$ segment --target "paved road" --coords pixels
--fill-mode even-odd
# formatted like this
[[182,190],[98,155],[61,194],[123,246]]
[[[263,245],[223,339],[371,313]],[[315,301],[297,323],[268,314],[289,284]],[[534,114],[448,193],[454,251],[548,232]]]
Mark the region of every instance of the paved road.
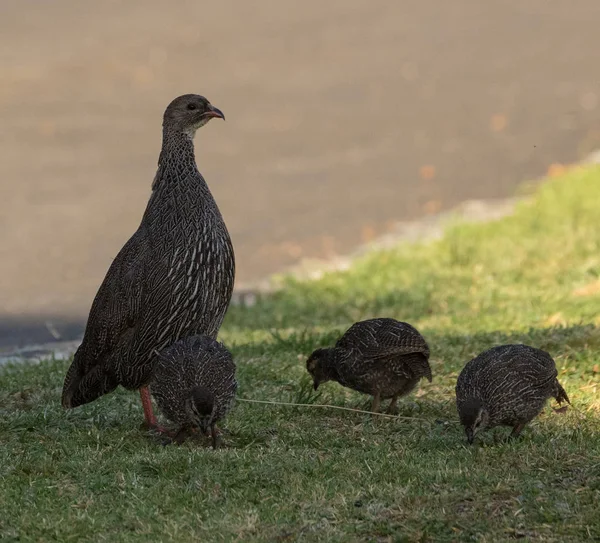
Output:
[[580,0],[575,4],[559,0],[455,0],[448,2],[357,0],[287,2],[278,0],[198,2],[118,1],[103,2],[2,0],[0,14],[0,346],[79,333],[96,290],[113,257],[138,224],[148,196],[160,144],[160,122],[163,109],[173,96],[188,92],[202,92],[227,114],[227,122],[213,122],[197,135],[199,163],[227,220],[237,250],[239,283],[249,283],[304,258],[343,253],[371,237],[385,232],[395,220],[407,220],[453,206],[466,198],[494,198],[510,195],[521,181],[544,174],[551,164],[574,161],[600,145],[600,79],[598,75],[600,1]]

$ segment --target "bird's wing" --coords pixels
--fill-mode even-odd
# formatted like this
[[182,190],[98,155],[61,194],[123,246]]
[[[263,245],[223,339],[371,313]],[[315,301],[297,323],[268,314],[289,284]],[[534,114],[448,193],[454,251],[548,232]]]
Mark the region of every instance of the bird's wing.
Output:
[[425,378],[432,383],[432,371],[427,356],[420,352],[413,352],[411,353],[393,356],[384,359],[379,358],[376,363],[385,363],[386,367],[391,367],[397,375],[409,378]]
[[365,321],[353,324],[337,343],[336,347],[357,353],[366,358],[375,359],[386,358],[414,353],[420,353],[429,358],[429,349],[427,343],[418,331],[409,324],[385,319],[375,319],[371,321]]
[[545,351],[524,345],[509,345],[505,350],[501,359],[508,369],[516,373],[527,376],[535,381],[540,383],[545,381],[552,382],[556,378],[558,374],[555,363],[550,354]]
[[112,263],[92,305],[83,340],[66,375],[63,390],[62,402],[65,407],[74,407],[93,400],[102,395],[113,390],[118,384],[113,365],[115,348],[132,336],[140,316],[145,290],[146,271],[145,267],[150,250],[146,233],[141,227],[127,242]]

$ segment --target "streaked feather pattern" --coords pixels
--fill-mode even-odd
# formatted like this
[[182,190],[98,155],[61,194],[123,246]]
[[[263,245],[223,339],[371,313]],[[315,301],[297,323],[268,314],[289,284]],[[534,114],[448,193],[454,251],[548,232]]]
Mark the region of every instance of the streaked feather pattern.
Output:
[[204,98],[187,94],[174,100],[166,110],[163,128],[163,144],[149,202],[139,227],[114,260],[93,302],[83,340],[66,375],[61,403],[66,407],[73,407],[90,402],[122,385],[130,389],[136,389],[149,383],[154,362],[154,350],[160,351],[183,337],[198,334],[216,337],[229,303],[233,289],[235,272],[233,247],[223,219],[206,183],[196,166],[193,142],[190,133],[168,122],[169,115],[185,108],[185,100]]
[[191,389],[198,386],[208,389],[214,395],[214,422],[216,423],[226,415],[232,405],[238,385],[235,376],[236,367],[230,353],[224,345],[207,336],[190,336],[175,343],[162,351],[159,356],[149,388],[163,415],[171,421],[183,425],[190,423],[185,405]]
[[458,378],[456,386],[457,409],[463,425],[469,426],[474,415],[469,410],[470,405],[481,405],[487,413],[487,428],[503,425],[510,426],[517,429],[516,433],[540,413],[549,398],[554,397],[559,403],[563,401],[570,403],[566,393],[558,381],[555,362],[547,352],[523,344],[513,344],[494,347],[482,353],[466,364]]
[[310,357],[319,359],[317,372],[322,372],[323,381],[332,379],[349,388],[384,399],[397,397],[409,393],[423,377],[432,380],[431,368],[428,361],[430,352],[425,339],[414,327],[409,324],[388,318],[377,318],[354,323],[337,342],[333,349],[319,349]]

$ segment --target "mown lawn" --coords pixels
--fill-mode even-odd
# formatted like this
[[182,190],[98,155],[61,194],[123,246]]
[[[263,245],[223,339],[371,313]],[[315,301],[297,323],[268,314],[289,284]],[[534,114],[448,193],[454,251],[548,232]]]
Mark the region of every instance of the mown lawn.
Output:
[[[139,429],[142,414],[138,396],[123,390],[67,414],[60,408],[60,392],[67,363],[56,361],[0,368],[0,541],[370,541],[600,541],[600,169],[576,169],[543,185],[532,200],[519,206],[514,216],[484,225],[451,225],[443,240],[402,247],[362,258],[347,272],[333,273],[314,283],[287,282],[283,290],[250,308],[233,308],[221,335],[239,363],[240,398],[287,402],[329,404],[363,409],[369,399],[330,383],[313,393],[303,361],[314,347],[331,344],[354,320],[387,315],[412,322],[425,335],[432,349],[433,384],[423,382],[416,393],[400,402],[401,418],[395,419],[321,408],[238,403],[227,420],[223,449],[214,451],[198,443],[164,447]],[[472,447],[467,446],[456,415],[452,391],[459,369],[478,352],[504,342],[522,342],[548,350],[555,357],[562,382],[574,405],[566,414],[556,414],[549,408],[515,441],[506,441],[507,428],[487,433]]]

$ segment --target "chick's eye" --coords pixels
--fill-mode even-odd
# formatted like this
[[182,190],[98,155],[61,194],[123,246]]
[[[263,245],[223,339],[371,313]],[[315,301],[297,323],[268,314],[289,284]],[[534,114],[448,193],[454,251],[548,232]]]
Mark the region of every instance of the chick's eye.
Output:
[[197,108],[196,104],[192,103],[191,103],[187,105],[187,109],[189,110],[193,110],[197,109]]

